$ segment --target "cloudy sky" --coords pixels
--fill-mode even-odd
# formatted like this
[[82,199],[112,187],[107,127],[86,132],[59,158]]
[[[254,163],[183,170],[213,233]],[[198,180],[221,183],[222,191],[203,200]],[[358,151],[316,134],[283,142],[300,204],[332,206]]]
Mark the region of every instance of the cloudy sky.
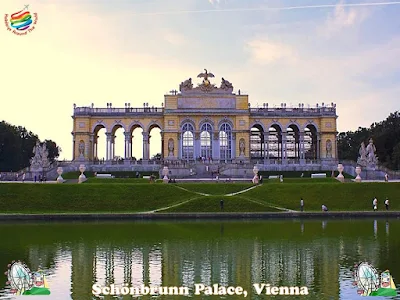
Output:
[[[106,102],[112,102],[114,107],[122,107],[129,101],[133,107],[142,107],[144,101],[151,106],[161,106],[165,92],[178,88],[179,83],[190,77],[194,77],[205,68],[214,73],[217,78],[223,77],[233,83],[234,87],[249,94],[252,107],[268,102],[270,107],[284,102],[288,105],[327,103],[337,103],[339,131],[355,130],[360,126],[369,127],[373,122],[383,120],[392,112],[399,110],[400,79],[400,3],[363,0],[342,1],[326,0],[101,0],[32,0],[28,1],[2,0],[0,6],[2,21],[0,28],[1,54],[0,90],[1,94],[0,118],[15,125],[21,125],[38,134],[41,139],[54,139],[62,149],[61,158],[72,159],[72,105],[107,107]],[[29,4],[30,13],[38,13],[38,22],[34,31],[25,36],[17,36],[7,30],[3,16],[23,9],[25,4]],[[159,152],[159,134],[152,133],[151,155]],[[123,156],[123,137],[119,131],[116,154]],[[141,158],[141,152],[136,148],[133,155]],[[135,132],[134,142],[140,138]],[[100,157],[105,149],[99,149]]]

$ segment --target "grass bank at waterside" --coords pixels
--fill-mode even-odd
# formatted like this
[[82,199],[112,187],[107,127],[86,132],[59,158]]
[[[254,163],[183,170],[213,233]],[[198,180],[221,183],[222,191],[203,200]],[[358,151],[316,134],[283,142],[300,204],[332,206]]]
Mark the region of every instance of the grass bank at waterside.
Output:
[[300,210],[300,198],[304,198],[305,212],[320,212],[322,203],[328,207],[329,213],[338,212],[364,212],[372,210],[372,201],[374,197],[378,197],[378,211],[385,211],[384,200],[388,197],[390,201],[390,211],[400,211],[400,183],[359,183],[351,182],[341,183],[331,178],[323,179],[287,179],[282,183],[274,181],[266,181],[261,185],[255,186],[250,183],[221,182],[217,183],[203,183],[151,184],[142,180],[126,179],[106,179],[90,178],[83,184],[0,183],[0,214],[65,214],[84,213],[91,214],[136,213],[159,214],[172,213],[176,214],[185,213],[221,213],[221,200],[223,200],[223,213],[279,213],[294,213]]

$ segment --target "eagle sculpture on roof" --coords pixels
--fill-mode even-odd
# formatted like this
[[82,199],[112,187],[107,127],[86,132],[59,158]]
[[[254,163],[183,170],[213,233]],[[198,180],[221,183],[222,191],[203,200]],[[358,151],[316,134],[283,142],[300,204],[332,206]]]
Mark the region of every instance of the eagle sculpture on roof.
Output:
[[210,84],[210,81],[207,79],[210,78],[216,77],[211,73],[208,73],[207,69],[204,69],[205,72],[204,73],[200,73],[197,77],[199,78],[203,78],[203,83],[206,87],[207,86]]

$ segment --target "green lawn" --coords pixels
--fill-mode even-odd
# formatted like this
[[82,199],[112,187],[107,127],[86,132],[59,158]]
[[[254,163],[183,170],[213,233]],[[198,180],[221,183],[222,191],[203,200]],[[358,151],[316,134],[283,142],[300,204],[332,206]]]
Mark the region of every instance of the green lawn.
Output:
[[176,184],[181,187],[195,192],[207,194],[212,195],[224,195],[241,191],[250,187],[254,185],[250,183],[222,183],[224,182],[217,183],[182,183]]
[[[208,183],[150,184],[147,179],[108,179],[90,178],[83,184],[40,184],[4,183],[0,184],[0,213],[69,213],[76,212],[99,213],[144,212],[168,208],[159,212],[213,212],[220,211],[219,201],[224,198],[225,206],[225,211],[238,212],[278,211],[273,207],[277,207],[283,210],[299,210],[300,197],[304,198],[306,211],[321,211],[321,205],[325,204],[331,211],[371,211],[372,199],[376,196],[379,202],[378,207],[380,211],[384,209],[384,201],[387,196],[390,200],[391,210],[400,210],[400,183],[356,183],[352,182],[340,183],[330,178],[322,179],[286,179],[283,183],[267,181],[263,184],[235,196],[225,196],[229,194],[245,190],[254,185],[246,183]],[[204,193],[212,196],[201,196],[197,193]]]
[[0,185],[0,213],[42,213],[63,212],[67,213],[78,212],[102,212],[106,213],[117,212],[144,212],[172,205],[197,196],[196,194],[179,189],[172,185],[164,184],[82,184],[10,184],[4,183]]
[[268,205],[254,201],[251,201],[245,198],[238,196],[203,196],[187,202],[181,205],[170,208],[170,209],[161,211],[162,213],[175,212],[221,212],[220,200],[223,200],[224,206],[223,212],[278,212],[279,210],[268,206]]
[[247,197],[290,209],[299,210],[300,198],[304,199],[306,211],[321,211],[321,205],[325,204],[330,211],[372,211],[372,199],[377,196],[378,202],[378,207],[380,210],[384,209],[384,201],[387,196],[389,198],[391,210],[400,210],[400,202],[398,198],[400,194],[400,183],[356,183],[352,182],[346,183],[330,183],[324,182],[311,184],[309,183],[291,183],[285,182],[281,184],[265,184],[242,195]]

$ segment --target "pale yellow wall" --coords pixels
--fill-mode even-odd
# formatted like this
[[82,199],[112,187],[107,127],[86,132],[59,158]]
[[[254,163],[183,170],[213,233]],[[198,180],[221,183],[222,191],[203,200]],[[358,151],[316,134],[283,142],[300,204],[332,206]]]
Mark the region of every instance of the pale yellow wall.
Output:
[[175,95],[165,95],[164,102],[165,100],[164,107],[167,109],[177,109],[178,97]]
[[236,96],[236,109],[244,110],[249,108],[248,105],[248,96],[246,95],[242,95],[244,96]]

